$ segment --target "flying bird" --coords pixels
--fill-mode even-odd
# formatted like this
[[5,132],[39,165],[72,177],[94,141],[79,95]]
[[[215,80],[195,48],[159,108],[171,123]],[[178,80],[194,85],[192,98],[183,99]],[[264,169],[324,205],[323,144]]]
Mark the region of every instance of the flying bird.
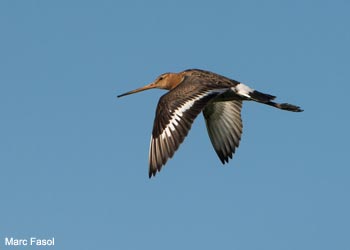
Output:
[[267,94],[257,91],[242,83],[212,72],[198,69],[190,69],[177,73],[164,73],[157,77],[155,81],[145,86],[125,93],[118,96],[120,97],[155,88],[170,90],[160,98],[157,106],[151,139],[149,153],[149,177],[155,176],[157,172],[165,165],[168,159],[172,157],[188,133],[194,120],[200,112],[203,112],[208,133],[213,146],[219,158],[223,164],[227,163],[231,159],[236,149],[239,145],[242,133],[242,127],[241,110],[243,101],[253,101],[272,106],[279,109],[295,112],[300,112],[304,111],[300,107],[286,103],[278,103],[274,102],[275,96]]

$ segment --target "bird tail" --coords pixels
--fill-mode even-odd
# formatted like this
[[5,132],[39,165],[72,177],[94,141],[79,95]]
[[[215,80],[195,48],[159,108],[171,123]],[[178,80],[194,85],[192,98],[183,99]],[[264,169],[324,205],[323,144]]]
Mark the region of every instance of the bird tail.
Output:
[[302,112],[303,110],[298,106],[287,103],[277,103],[272,101],[277,97],[267,94],[255,90],[249,93],[249,97],[253,100],[267,105],[272,106],[276,108],[288,111],[297,112]]

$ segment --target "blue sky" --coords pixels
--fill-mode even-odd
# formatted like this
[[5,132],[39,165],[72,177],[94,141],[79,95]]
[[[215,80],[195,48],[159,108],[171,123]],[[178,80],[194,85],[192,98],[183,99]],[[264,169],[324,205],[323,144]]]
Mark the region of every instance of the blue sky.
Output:
[[[55,246],[47,249],[277,249],[350,249],[350,220],[349,179],[349,120],[350,18],[349,1],[178,1],[0,1],[0,112],[1,116],[0,131],[0,249],[16,249],[4,245],[4,237],[25,238],[31,237],[44,238],[55,237]],[[172,71],[177,72],[189,68],[200,68],[210,70],[243,82],[255,89],[278,96],[278,100],[299,105],[306,110],[302,113],[285,112],[255,103],[245,103],[243,109],[244,130],[241,145],[229,165],[222,166],[209,141],[202,116],[197,118],[187,138],[175,155],[155,178],[148,179],[148,149],[156,105],[164,90],[154,90],[118,99],[117,95],[150,82],[161,73]],[[17,249],[37,249],[28,246]]]

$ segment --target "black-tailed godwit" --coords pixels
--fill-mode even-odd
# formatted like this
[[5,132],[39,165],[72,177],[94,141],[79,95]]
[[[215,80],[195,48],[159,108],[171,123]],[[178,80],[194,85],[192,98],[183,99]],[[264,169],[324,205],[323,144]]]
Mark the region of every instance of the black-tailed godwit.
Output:
[[172,157],[179,146],[187,135],[195,118],[203,111],[207,129],[210,139],[215,150],[222,163],[225,164],[233,155],[240,142],[242,131],[241,109],[242,105],[242,101],[254,101],[275,107],[284,110],[296,112],[304,111],[300,107],[286,103],[279,103],[273,102],[274,96],[257,91],[240,82],[228,78],[212,72],[196,69],[190,69],[177,73],[165,73],[161,75],[153,82],[145,86],[125,93],[118,96],[119,97],[154,88],[170,90],[160,98],[157,106],[152,134],[150,143],[149,156],[149,177],[155,176],[157,172],[161,170],[162,166],[166,164],[167,160]]

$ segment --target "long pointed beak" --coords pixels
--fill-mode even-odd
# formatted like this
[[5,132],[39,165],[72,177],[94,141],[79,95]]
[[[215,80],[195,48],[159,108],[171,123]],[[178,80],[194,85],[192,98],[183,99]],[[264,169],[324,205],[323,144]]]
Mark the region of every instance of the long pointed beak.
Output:
[[146,90],[154,88],[156,88],[156,85],[154,83],[150,83],[152,84],[149,84],[139,88],[125,93],[117,96],[118,98],[128,95],[132,94]]

